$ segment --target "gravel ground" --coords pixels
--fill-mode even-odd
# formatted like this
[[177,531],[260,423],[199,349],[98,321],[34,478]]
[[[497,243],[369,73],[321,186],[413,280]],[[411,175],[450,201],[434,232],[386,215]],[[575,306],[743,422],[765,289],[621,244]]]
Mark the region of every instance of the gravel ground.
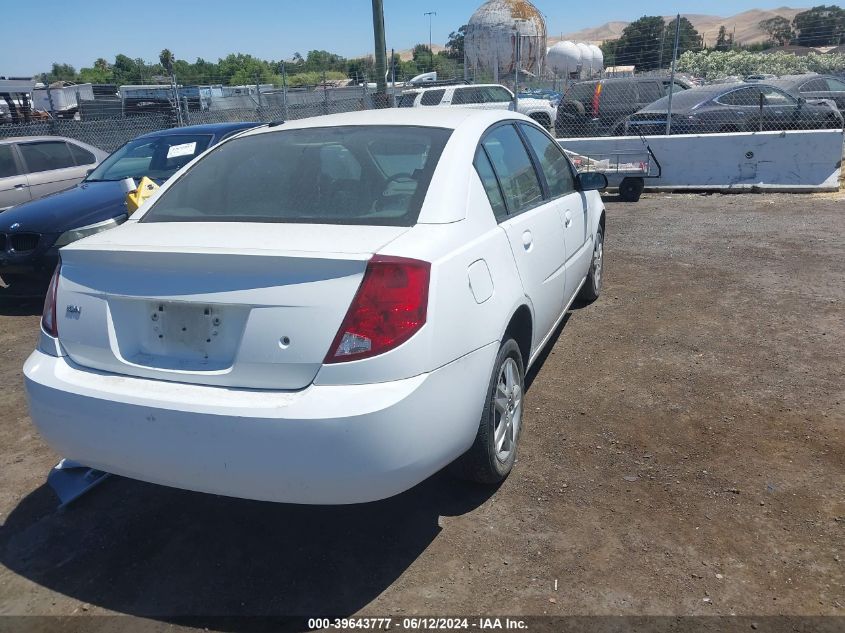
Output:
[[520,459],[511,477],[496,490],[457,483],[441,473],[401,496],[374,504],[335,508],[276,505],[195,494],[114,477],[65,512],[58,512],[44,476],[57,459],[29,423],[19,369],[36,341],[39,307],[3,308],[0,314],[0,473],[0,614],[67,615],[113,613],[150,617],[156,627],[177,615],[300,614],[432,614],[845,615],[845,406],[845,312],[845,198],[838,195],[654,195],[634,205],[608,200],[607,273],[602,297],[594,304],[573,310],[541,366],[532,373]]

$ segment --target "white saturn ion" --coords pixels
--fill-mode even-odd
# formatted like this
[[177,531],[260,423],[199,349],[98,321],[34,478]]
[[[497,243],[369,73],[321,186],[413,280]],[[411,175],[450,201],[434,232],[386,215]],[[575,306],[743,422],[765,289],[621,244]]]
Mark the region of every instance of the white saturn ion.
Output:
[[408,489],[450,463],[459,475],[490,484],[505,478],[515,462],[524,413],[524,377],[575,298],[596,299],[602,283],[605,212],[598,192],[608,181],[599,173],[577,174],[558,144],[537,123],[515,112],[444,109],[357,112],[276,124],[241,134],[210,149],[183,168],[122,226],[64,247],[44,308],[40,341],[24,368],[32,419],[47,442],[64,457],[107,472],[174,487],[245,498],[309,504],[343,504],[381,499]]

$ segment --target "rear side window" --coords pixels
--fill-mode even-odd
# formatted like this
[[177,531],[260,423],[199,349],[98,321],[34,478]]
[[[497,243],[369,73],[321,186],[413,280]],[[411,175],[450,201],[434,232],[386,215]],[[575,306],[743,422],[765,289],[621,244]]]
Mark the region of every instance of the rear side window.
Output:
[[76,164],[66,143],[54,141],[27,143],[20,143],[18,147],[24,159],[29,173],[41,172],[71,167],[75,168]]
[[639,94],[639,99],[641,103],[649,104],[664,96],[664,92],[660,84],[656,82],[642,82],[638,84]]
[[583,83],[574,85],[567,96],[568,99],[581,102],[582,103],[590,103],[596,90],[596,83],[592,82],[588,83]]
[[68,143],[68,145],[77,165],[87,165],[96,163],[96,158],[93,153],[92,153],[87,150],[72,143]]
[[396,107],[413,107],[417,94],[418,93],[405,93],[400,96]]
[[502,188],[508,210],[512,215],[531,208],[542,202],[542,192],[536,172],[525,147],[513,125],[501,125],[486,135],[482,143],[489,157]]
[[719,97],[717,101],[725,105],[740,106],[760,106],[760,93],[758,88],[754,87],[750,87],[730,92]]
[[620,82],[618,83],[606,83],[602,84],[601,99],[604,104],[631,104],[636,103],[636,94],[634,86],[632,82]]
[[507,217],[507,211],[497,179],[486,153],[483,147],[478,147],[474,161],[474,165],[485,190],[496,219],[500,221]]
[[11,144],[2,144],[0,147],[0,178],[4,178],[18,175],[18,169],[14,158],[12,146]]
[[834,92],[845,92],[845,82],[832,78],[827,78],[826,81],[827,85],[827,89]]
[[468,87],[455,89],[451,103],[453,105],[476,104],[484,103],[484,97],[480,88],[476,87]]
[[421,99],[421,106],[435,106],[439,105],[442,99],[445,94],[445,88],[440,90],[430,90],[423,93]]
[[218,146],[177,180],[144,215],[143,222],[263,222],[410,226],[416,223],[433,173],[451,131],[438,128],[386,125],[325,127],[284,130],[236,138]]
[[520,125],[527,139],[538,159],[546,180],[551,198],[556,198],[574,192],[574,181],[568,160],[559,145],[551,140],[547,135],[531,125]]
[[820,78],[816,78],[802,85],[799,90],[801,93],[822,92],[828,90],[826,81]]
[[512,101],[511,95],[505,87],[497,86],[488,86],[480,88],[485,101],[486,103],[506,103]]

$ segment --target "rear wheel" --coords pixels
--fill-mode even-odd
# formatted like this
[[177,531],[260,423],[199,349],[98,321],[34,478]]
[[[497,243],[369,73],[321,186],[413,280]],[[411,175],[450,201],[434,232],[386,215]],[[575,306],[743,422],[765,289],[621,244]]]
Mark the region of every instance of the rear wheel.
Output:
[[522,425],[524,392],[524,366],[519,347],[512,338],[507,338],[500,347],[490,380],[476,438],[471,448],[452,464],[451,470],[459,477],[480,483],[495,484],[505,479],[515,463],[518,443]]
[[640,198],[644,188],[644,182],[642,178],[630,178],[626,177],[621,181],[619,188],[619,195],[622,200],[628,202],[637,202]]
[[599,225],[595,237],[593,257],[587,277],[582,287],[578,297],[581,301],[588,302],[594,301],[599,297],[603,278],[603,228]]
[[551,119],[549,115],[542,113],[534,113],[530,115],[531,120],[532,119],[544,128],[544,129],[549,130],[551,129]]

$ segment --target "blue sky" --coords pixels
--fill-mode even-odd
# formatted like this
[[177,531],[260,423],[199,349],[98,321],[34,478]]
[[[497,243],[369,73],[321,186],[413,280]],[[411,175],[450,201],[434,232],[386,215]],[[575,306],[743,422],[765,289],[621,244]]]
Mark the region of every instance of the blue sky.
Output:
[[[153,62],[162,48],[170,48],[178,58],[192,61],[199,56],[212,61],[231,52],[247,53],[266,59],[281,59],[313,49],[326,49],[348,57],[366,54],[373,50],[371,1],[365,0],[148,0],[138,3],[123,3],[118,0],[87,0],[77,3],[55,0],[20,2],[4,0],[3,23],[20,27],[3,29],[3,46],[0,55],[0,76],[26,76],[49,69],[53,61],[69,63],[78,68],[91,65],[98,56],[112,61],[117,52]],[[615,20],[631,20],[645,14],[697,13],[731,15],[752,8],[771,8],[758,2],[739,0],[676,0],[676,4],[651,0],[606,0],[600,4],[555,0],[534,0],[536,6],[545,14],[550,35],[569,32]],[[404,50],[428,39],[428,19],[422,13],[436,10],[432,25],[434,43],[444,43],[449,32],[464,24],[483,0],[384,0],[388,49]]]

